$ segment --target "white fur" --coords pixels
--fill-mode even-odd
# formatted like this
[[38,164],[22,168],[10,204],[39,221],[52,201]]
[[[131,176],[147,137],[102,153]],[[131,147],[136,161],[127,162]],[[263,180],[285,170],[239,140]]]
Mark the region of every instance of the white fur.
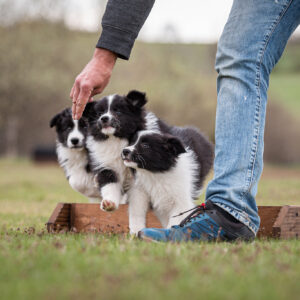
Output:
[[[130,170],[125,166],[121,157],[122,150],[128,145],[128,141],[126,139],[122,139],[112,136],[105,140],[101,141],[97,141],[91,136],[87,136],[86,144],[93,162],[94,163],[93,168],[96,171],[102,169],[111,169],[117,174],[118,178],[118,183],[119,192],[116,192],[116,184],[109,184],[103,187],[101,191],[104,200],[108,200],[114,202],[116,209],[120,203],[124,203],[124,196],[122,199],[122,187],[131,185],[132,176]],[[105,189],[105,196],[102,191],[102,190]]]
[[138,137],[134,145],[133,145],[125,148],[131,151],[135,149],[135,147],[139,142],[139,141],[142,136],[149,135],[153,133],[159,133],[153,130],[143,130],[138,132]]
[[77,138],[79,141],[77,145],[75,146],[83,146],[84,135],[80,132],[78,127],[79,126],[78,121],[79,120],[74,120],[73,123],[74,123],[74,127],[70,133],[69,134],[67,140],[67,146],[70,147],[70,148],[74,146],[71,141],[73,138]]
[[[108,109],[106,113],[101,116],[102,117],[106,116],[107,117],[111,120],[113,116],[111,112],[110,108],[115,96],[115,93],[114,95],[110,95],[107,97],[108,101]],[[101,132],[106,135],[113,135],[115,133],[116,129],[112,127],[108,127],[106,128],[102,128]]]
[[136,168],[136,179],[133,187],[129,192],[129,218],[130,232],[133,234],[137,234],[141,229],[145,228],[145,221],[146,213],[151,202],[155,215],[156,214],[164,228],[169,228],[174,225],[178,225],[180,222],[186,215],[176,217],[172,217],[195,206],[192,199],[194,192],[194,187],[196,175],[199,171],[199,167],[195,159],[194,154],[191,150],[187,149],[187,152],[180,155],[174,168],[166,172],[158,173],[153,173],[147,170]]
[[[118,207],[122,199],[122,192],[121,194],[122,187],[121,187],[119,182],[115,183],[110,183],[101,188],[101,191],[102,199],[108,201],[115,203],[117,206]],[[102,202],[103,204],[103,201]],[[120,202],[117,202],[118,201]]]
[[146,119],[146,130],[149,130],[160,133],[160,130],[158,122],[158,118],[151,112],[147,112],[145,119]]
[[70,186],[75,190],[79,192],[89,198],[91,202],[94,202],[97,198],[99,203],[101,198],[97,184],[95,182],[93,173],[88,173],[86,170],[86,166],[88,162],[87,157],[87,153],[84,148],[78,149],[72,149],[65,147],[62,143],[57,142],[57,151],[58,159],[60,166],[64,168],[65,174],[69,181]]
[[137,163],[130,161],[125,160],[124,163],[126,167],[135,168],[137,168]]
[[110,111],[110,107],[116,94],[112,94],[112,95],[107,96],[108,100],[108,105]]

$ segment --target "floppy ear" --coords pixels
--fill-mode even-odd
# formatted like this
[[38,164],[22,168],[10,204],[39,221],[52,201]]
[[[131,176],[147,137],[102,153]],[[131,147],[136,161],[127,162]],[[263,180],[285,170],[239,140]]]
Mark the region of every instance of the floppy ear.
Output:
[[181,141],[177,138],[173,136],[169,135],[168,135],[164,138],[166,138],[167,147],[169,151],[173,154],[177,156],[181,154],[181,153],[185,153],[186,151]]
[[60,113],[56,115],[51,119],[51,120],[49,124],[51,128],[57,125],[57,124],[61,118],[61,113]]
[[89,119],[90,117],[94,115],[95,111],[95,109],[94,109],[97,102],[98,101],[91,101],[93,102],[88,102],[86,105],[84,110],[82,116]]
[[133,106],[137,108],[142,108],[147,102],[146,94],[138,91],[137,90],[133,90],[129,92],[126,97],[127,102],[131,104]]

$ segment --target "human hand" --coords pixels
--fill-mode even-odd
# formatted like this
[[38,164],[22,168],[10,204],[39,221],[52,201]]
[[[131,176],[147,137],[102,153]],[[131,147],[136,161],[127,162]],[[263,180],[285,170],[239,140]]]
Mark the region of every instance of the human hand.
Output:
[[110,79],[113,68],[115,64],[117,58],[116,54],[108,50],[100,48],[96,48],[92,58],[90,61],[76,78],[70,93],[70,97],[72,100],[72,115],[74,120],[79,120],[81,117],[85,107],[86,103],[92,101],[92,97],[97,94],[101,93],[107,85]]

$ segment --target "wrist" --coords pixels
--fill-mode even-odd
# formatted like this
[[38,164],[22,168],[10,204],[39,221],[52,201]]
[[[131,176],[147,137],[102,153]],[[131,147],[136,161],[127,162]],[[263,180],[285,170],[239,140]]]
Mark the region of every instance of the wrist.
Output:
[[115,66],[114,65],[117,59],[117,55],[113,52],[109,50],[102,48],[95,48],[94,54],[93,55],[93,59],[96,59],[109,65]]

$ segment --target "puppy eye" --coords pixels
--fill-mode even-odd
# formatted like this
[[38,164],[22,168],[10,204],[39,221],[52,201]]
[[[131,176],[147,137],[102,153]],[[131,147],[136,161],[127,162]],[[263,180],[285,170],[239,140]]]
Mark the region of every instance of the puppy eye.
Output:
[[150,148],[149,144],[147,143],[142,143],[141,146],[142,148],[146,149]]
[[118,116],[119,114],[120,116],[121,112],[120,108],[115,108],[114,111]]

